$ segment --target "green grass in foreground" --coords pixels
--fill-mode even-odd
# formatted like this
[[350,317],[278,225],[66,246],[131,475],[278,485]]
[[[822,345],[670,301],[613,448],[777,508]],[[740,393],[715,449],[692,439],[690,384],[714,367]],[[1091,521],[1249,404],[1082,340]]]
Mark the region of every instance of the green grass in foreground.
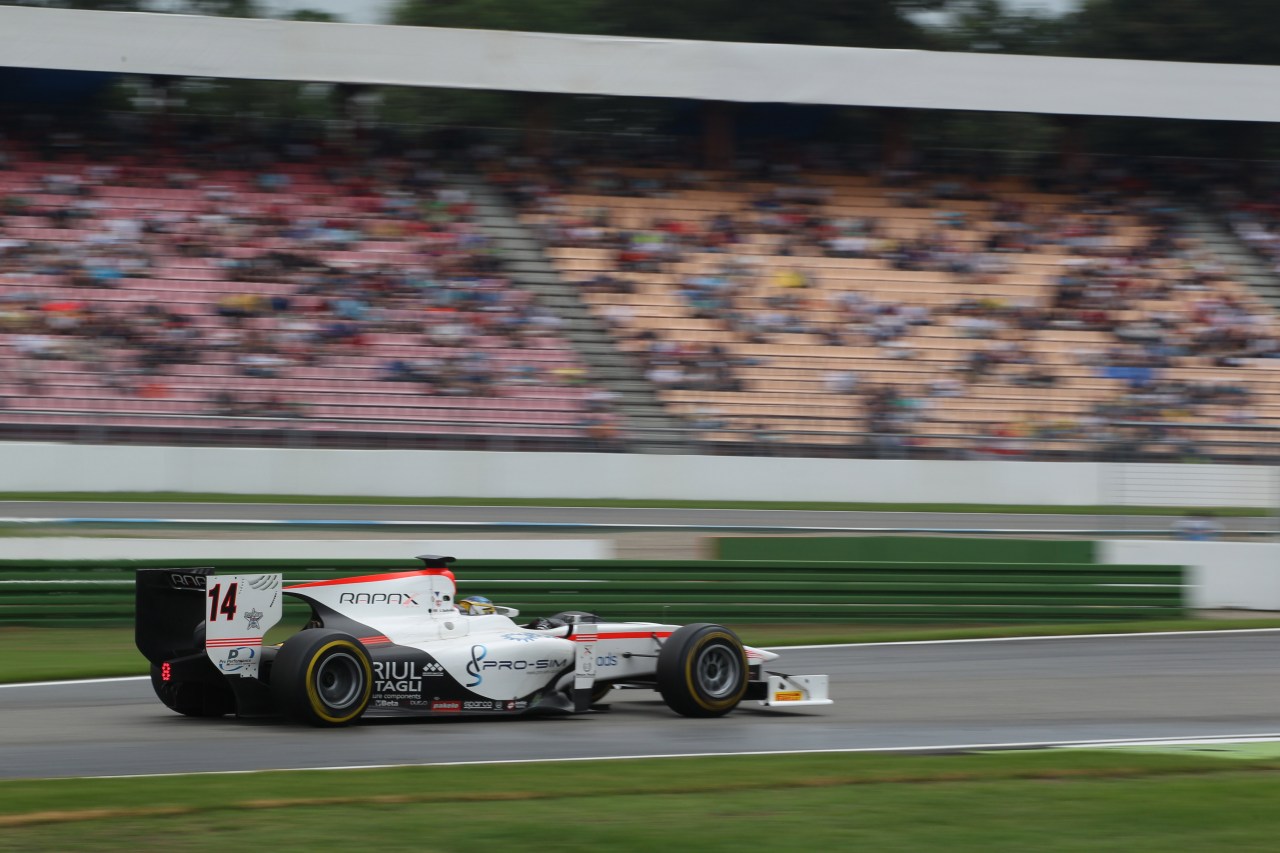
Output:
[[[625,508],[742,509],[846,511],[1106,515],[1180,516],[1199,508],[1193,507],[1062,506],[1041,506],[982,504],[910,503],[879,503],[655,500],[502,499],[463,497],[422,498],[418,497],[323,496],[305,495],[260,495],[166,492],[0,492],[1,501],[111,502],[164,502],[335,504],[450,506],[614,507]],[[1269,517],[1275,512],[1265,508],[1213,508],[1213,514],[1224,517]]]
[[[1138,633],[1152,631],[1225,630],[1256,628],[1280,628],[1280,619],[1150,621],[1117,623],[975,626],[940,626],[925,628],[865,625],[733,625],[747,644],[763,647],[773,646],[958,639],[1076,634]],[[67,628],[1,627],[0,632],[0,683],[137,675],[145,674],[148,666],[135,647],[132,627]],[[278,642],[297,630],[298,625],[284,624],[272,629],[267,641]]]
[[1093,851],[1274,850],[1280,826],[1280,761],[1230,762],[1197,756],[1116,754],[1098,750],[954,756],[820,755],[651,760],[540,765],[415,768],[375,771],[301,772],[149,779],[12,781],[0,783],[0,850],[28,851],[165,849],[187,851],[356,849],[438,851],[522,849],[533,839],[555,851],[795,851]]

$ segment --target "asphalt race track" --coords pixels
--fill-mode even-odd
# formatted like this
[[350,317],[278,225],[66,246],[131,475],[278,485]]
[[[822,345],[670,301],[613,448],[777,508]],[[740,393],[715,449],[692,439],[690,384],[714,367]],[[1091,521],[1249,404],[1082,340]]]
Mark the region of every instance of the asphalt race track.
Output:
[[[842,528],[1054,530],[1093,529],[1111,531],[1142,529],[1168,531],[1176,519],[1167,517],[1022,514],[777,510],[626,508],[588,507],[504,507],[332,504],[242,504],[212,503],[0,501],[0,516],[15,518],[171,519],[328,520],[413,522],[422,524],[441,523],[548,525],[610,524],[683,527],[704,526],[753,526],[783,528]],[[1223,518],[1218,521],[1230,531],[1275,531],[1275,518]]]
[[266,769],[773,751],[934,748],[940,751],[960,746],[1267,734],[1280,731],[1280,631],[839,647],[786,651],[777,663],[779,671],[830,673],[836,705],[784,712],[745,705],[724,719],[696,720],[674,716],[651,691],[614,691],[611,711],[559,718],[372,722],[338,730],[318,730],[266,721],[188,719],[170,712],[155,699],[146,680],[0,687],[0,778],[116,775]]
[[[315,730],[269,721],[183,719],[159,704],[145,680],[0,687],[0,778],[92,776],[319,767],[806,750],[944,749],[977,744],[1025,744],[1127,739],[1256,735],[1280,732],[1280,632],[968,643],[863,646],[787,651],[778,662],[780,672],[828,672],[836,705],[779,712],[747,704],[725,719],[691,720],[676,716],[650,691],[614,691],[608,712],[563,718],[379,721],[339,730]],[[0,502],[0,516],[51,518],[324,519],[548,525],[591,523],[803,527],[999,529],[1164,528],[1172,520],[1135,517],[857,512],[370,505]],[[1274,519],[1227,519],[1230,528],[1266,529]]]

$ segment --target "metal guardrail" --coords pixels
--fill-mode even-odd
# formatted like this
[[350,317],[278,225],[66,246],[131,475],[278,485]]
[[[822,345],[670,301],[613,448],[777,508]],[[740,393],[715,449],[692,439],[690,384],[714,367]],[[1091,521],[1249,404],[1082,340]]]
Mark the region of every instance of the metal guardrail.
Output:
[[[613,437],[593,437],[585,426],[570,424],[463,424],[449,420],[332,419],[258,416],[218,417],[218,425],[209,425],[210,416],[108,412],[92,414],[93,423],[78,423],[77,413],[42,410],[0,409],[0,440],[29,440],[119,444],[161,443],[178,445],[301,448],[386,448],[511,451],[692,452],[722,455],[912,459],[987,459],[1048,461],[1219,462],[1241,464],[1280,464],[1280,426],[1233,423],[1168,423],[1114,420],[1086,435],[1004,436],[957,432],[941,422],[934,432],[878,432],[854,430],[844,434],[811,428],[811,417],[782,414],[769,417],[769,429],[745,429],[731,426],[621,427]],[[775,426],[794,421],[795,427]]]

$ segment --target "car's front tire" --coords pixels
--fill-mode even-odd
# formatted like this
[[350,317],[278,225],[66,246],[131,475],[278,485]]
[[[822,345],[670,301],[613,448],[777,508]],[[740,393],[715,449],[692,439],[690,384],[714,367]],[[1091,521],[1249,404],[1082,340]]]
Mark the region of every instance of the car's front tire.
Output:
[[748,665],[745,649],[736,634],[723,626],[707,623],[699,623],[681,627],[671,634],[660,650],[657,663],[656,678],[658,689],[667,705],[679,714],[691,717],[715,717],[723,715],[734,709],[745,695],[748,681]]
[[271,670],[271,690],[278,707],[287,717],[316,726],[342,726],[358,720],[368,707],[373,683],[372,664],[367,651],[357,639],[345,633],[323,629],[306,629],[286,640],[276,657]]

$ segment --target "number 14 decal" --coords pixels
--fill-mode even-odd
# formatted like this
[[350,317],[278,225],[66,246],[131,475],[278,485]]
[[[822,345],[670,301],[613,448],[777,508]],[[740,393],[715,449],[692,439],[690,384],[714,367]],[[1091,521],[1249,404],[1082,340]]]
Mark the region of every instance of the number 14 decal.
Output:
[[237,597],[238,583],[230,583],[219,605],[221,584],[214,585],[207,593],[210,600],[209,621],[214,622],[218,620],[219,614],[224,615],[228,621],[233,620],[237,612]]

